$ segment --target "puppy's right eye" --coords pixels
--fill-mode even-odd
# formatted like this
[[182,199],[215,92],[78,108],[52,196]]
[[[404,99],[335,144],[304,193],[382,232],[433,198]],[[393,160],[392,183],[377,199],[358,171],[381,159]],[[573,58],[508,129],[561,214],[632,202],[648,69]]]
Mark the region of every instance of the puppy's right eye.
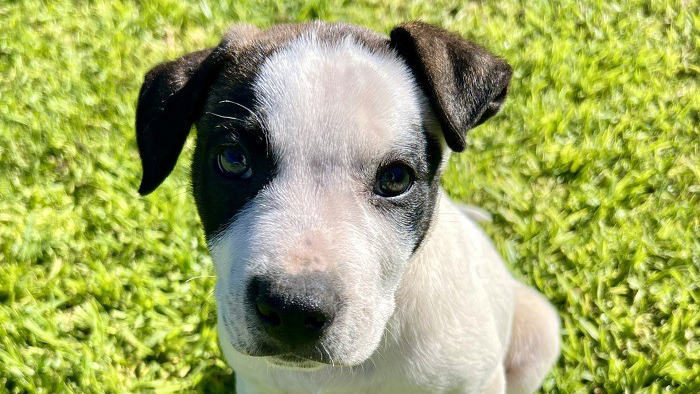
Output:
[[409,167],[401,164],[394,164],[383,168],[380,172],[374,187],[374,193],[384,197],[396,197],[408,191],[413,183],[414,179],[412,172]]
[[249,179],[252,175],[252,170],[246,152],[239,147],[233,146],[226,146],[219,150],[216,159],[217,166],[220,173],[226,177],[236,179]]

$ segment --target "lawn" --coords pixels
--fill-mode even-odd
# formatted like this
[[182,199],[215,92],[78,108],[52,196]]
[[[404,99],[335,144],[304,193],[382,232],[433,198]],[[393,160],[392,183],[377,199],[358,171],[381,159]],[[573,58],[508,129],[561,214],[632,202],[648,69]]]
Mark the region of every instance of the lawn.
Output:
[[3,0],[0,4],[0,392],[224,392],[234,379],[216,344],[213,268],[189,191],[187,171],[193,144],[191,139],[174,173],[155,193],[143,199],[136,194],[140,173],[134,133],[134,106],[144,73],[156,63],[216,43],[227,26],[242,20],[262,26],[320,18],[363,24],[385,33],[401,21],[419,18],[459,32],[505,57],[515,69],[509,98],[501,114],[469,134],[467,152],[453,157],[443,184],[455,199],[483,207],[494,216],[485,226],[517,277],[541,290],[561,311],[563,347],[559,362],[544,384],[543,392],[586,393],[700,393],[700,4],[693,0],[667,1],[457,1],[349,0],[274,1],[164,0],[138,1]]

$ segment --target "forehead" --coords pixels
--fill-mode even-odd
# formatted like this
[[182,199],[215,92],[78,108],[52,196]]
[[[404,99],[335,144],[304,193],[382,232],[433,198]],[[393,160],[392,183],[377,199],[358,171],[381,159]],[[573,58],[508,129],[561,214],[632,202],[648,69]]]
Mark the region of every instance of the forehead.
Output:
[[391,149],[414,149],[421,136],[421,102],[413,77],[403,62],[387,48],[385,52],[370,49],[351,35],[334,40],[322,39],[311,31],[295,39],[271,55],[261,66],[253,84],[259,114],[265,125],[271,147],[280,154],[280,160],[290,157],[316,158],[320,155],[329,155],[338,160],[380,155]]

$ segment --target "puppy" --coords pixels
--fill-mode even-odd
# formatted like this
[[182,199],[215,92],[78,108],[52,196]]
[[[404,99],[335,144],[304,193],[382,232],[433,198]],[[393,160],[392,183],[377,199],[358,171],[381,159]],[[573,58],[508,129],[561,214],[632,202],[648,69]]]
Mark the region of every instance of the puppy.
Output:
[[230,29],[217,47],[198,51],[155,67],[147,74],[138,99],[136,131],[143,172],[140,194],[151,193],[171,173],[192,125],[196,125],[197,141],[191,168],[192,189],[217,274],[216,296],[220,345],[235,373],[237,393],[530,393],[538,388],[559,354],[558,315],[539,293],[512,278],[488,237],[440,188],[440,177],[451,151],[464,151],[466,132],[498,113],[505,99],[512,68],[503,60],[457,35],[417,21],[396,27],[388,37],[348,24],[316,22],[260,29],[244,24]]

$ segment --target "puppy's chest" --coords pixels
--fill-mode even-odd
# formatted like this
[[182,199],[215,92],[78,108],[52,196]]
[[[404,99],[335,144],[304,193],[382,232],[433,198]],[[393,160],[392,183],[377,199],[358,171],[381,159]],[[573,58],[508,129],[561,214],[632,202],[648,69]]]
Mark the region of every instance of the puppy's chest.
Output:
[[237,393],[244,394],[264,393],[269,394],[307,394],[311,393],[326,394],[355,394],[360,393],[373,394],[398,393],[413,394],[434,393],[434,388],[422,387],[411,380],[395,375],[385,375],[376,371],[370,372],[355,368],[346,370],[341,373],[325,374],[296,371],[274,371],[267,368],[266,372],[261,374],[257,383],[250,382],[237,387]]
[[480,387],[481,379],[467,376],[464,372],[446,365],[437,359],[427,364],[422,360],[386,354],[384,358],[374,358],[357,367],[347,368],[333,367],[329,369],[308,372],[296,370],[285,370],[271,367],[263,362],[258,365],[243,363],[233,366],[237,376],[237,394],[307,394],[311,393],[324,394],[383,394],[390,393],[413,394],[456,393],[477,393],[482,391]]

